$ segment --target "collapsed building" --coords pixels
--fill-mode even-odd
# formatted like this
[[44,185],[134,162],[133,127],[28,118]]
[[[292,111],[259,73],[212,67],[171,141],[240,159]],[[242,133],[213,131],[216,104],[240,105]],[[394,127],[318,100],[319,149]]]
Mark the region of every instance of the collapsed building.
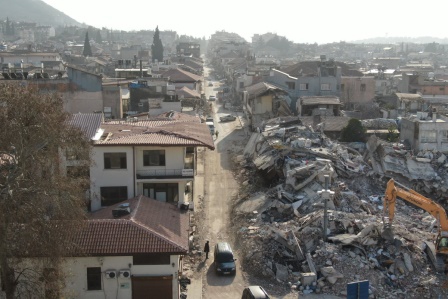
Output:
[[[448,163],[445,155],[433,150],[421,151],[416,155],[403,144],[386,142],[373,134],[363,148],[333,141],[311,127],[305,125],[296,117],[275,118],[264,122],[261,130],[252,134],[241,155],[235,157],[235,163],[240,166],[235,174],[238,180],[243,182],[240,195],[235,204],[234,215],[238,220],[237,235],[242,248],[244,265],[263,277],[281,282],[304,294],[315,292],[339,295],[346,295],[346,283],[365,280],[370,282],[369,295],[373,298],[410,298],[448,296],[447,291],[440,287],[443,277],[435,272],[424,250],[424,240],[431,241],[435,235],[434,218],[423,210],[414,208],[402,201],[397,201],[397,214],[395,218],[395,239],[391,242],[380,237],[383,226],[383,206],[382,199],[388,178],[393,178],[420,192],[430,193],[433,199],[445,200],[444,196],[448,183]],[[388,127],[392,124],[386,121],[381,124],[371,121],[376,126]],[[329,191],[332,195],[325,199],[322,191]]]

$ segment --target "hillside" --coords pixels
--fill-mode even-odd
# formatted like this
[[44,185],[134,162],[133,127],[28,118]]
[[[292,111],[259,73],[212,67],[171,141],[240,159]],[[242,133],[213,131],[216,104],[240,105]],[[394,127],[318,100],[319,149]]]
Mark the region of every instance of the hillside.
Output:
[[82,24],[40,0],[0,0],[0,20],[6,20],[7,16],[12,21],[19,21],[34,22],[40,25],[50,25],[55,27],[60,26],[71,25],[82,26]]

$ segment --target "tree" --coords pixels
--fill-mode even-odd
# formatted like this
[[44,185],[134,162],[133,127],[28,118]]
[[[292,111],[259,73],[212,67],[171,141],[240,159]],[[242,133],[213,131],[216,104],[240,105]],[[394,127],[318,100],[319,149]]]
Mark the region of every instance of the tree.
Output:
[[87,57],[88,56],[92,57],[92,52],[89,40],[88,33],[89,32],[86,32],[84,46],[83,52],[83,56]]
[[160,33],[158,27],[157,25],[153,39],[153,43],[151,46],[152,62],[155,62],[156,59],[158,62],[162,62],[163,60],[163,47],[162,42],[160,38]]
[[5,34],[7,35],[11,35],[11,26],[8,16],[7,18],[5,28]]
[[[89,177],[69,175],[65,166],[66,160],[63,154],[68,151],[80,159],[77,168],[89,169],[90,161],[89,143],[81,131],[69,123],[70,115],[63,110],[63,101],[58,95],[47,93],[41,95],[36,88],[9,84],[0,84],[0,169],[0,277],[7,299],[33,297],[62,298],[61,292],[64,279],[61,269],[63,258],[74,248],[72,234],[76,234],[82,227],[86,213],[85,191],[89,185]],[[30,263],[28,258],[39,257]],[[41,283],[46,283],[43,289]]]
[[100,44],[102,43],[102,41],[101,30],[97,30],[96,32],[96,36],[95,41]]
[[343,142],[364,142],[366,137],[365,132],[366,134],[366,130],[363,126],[360,120],[353,118],[348,121],[347,126],[342,129],[341,134],[340,140]]

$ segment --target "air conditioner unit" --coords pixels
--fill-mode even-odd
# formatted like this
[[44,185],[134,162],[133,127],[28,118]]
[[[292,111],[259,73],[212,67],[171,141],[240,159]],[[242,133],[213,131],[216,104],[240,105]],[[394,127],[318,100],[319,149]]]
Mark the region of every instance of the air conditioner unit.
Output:
[[126,270],[120,270],[119,273],[119,277],[122,278],[130,278],[131,274],[131,271],[128,269],[124,269]]
[[113,279],[117,277],[116,271],[114,270],[109,270],[105,272],[106,274],[106,278],[111,279]]

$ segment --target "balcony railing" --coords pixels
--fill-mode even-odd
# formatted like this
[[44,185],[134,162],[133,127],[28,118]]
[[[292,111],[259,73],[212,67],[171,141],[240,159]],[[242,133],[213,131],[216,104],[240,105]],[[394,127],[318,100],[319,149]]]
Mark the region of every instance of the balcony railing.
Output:
[[193,178],[194,176],[194,169],[190,168],[192,169],[170,169],[148,170],[143,170],[137,171],[136,178],[137,176],[137,179],[160,178],[158,177],[167,178]]

